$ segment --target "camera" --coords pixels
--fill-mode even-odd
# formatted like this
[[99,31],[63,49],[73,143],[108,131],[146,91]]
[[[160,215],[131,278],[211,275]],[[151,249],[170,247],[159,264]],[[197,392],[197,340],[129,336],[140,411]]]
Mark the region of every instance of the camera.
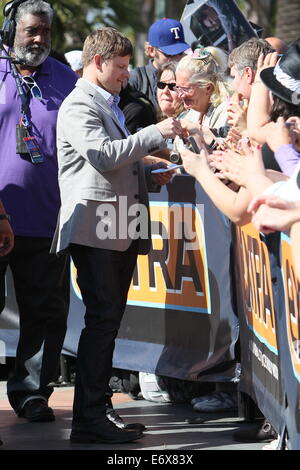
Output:
[[170,154],[169,158],[170,162],[171,162],[175,164],[181,164],[182,162],[182,160],[179,152],[173,151]]
[[[195,153],[200,153],[199,147],[198,146],[193,136],[188,136],[187,138],[183,140],[184,146]],[[177,151],[173,150],[170,154],[169,158],[172,163],[180,164],[182,163],[182,159],[179,151]]]

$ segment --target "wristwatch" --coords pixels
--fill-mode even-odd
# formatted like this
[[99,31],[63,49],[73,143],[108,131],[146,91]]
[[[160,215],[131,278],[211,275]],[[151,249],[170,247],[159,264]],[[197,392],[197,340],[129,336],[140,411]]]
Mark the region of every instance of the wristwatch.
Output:
[[8,220],[10,222],[11,219],[9,215],[5,213],[4,214],[0,214],[0,220]]

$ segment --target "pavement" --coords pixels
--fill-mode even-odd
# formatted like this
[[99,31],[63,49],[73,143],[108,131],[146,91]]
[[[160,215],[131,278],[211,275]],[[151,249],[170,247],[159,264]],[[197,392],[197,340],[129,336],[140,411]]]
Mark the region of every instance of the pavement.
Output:
[[[0,386],[0,434],[3,444],[0,448],[2,461],[6,451],[50,450],[65,451],[75,450],[79,451],[96,450],[106,451],[105,456],[121,456],[131,452],[135,455],[139,455],[137,451],[162,452],[181,452],[194,454],[201,450],[239,450],[254,451],[261,450],[264,445],[263,443],[240,443],[233,440],[232,432],[247,424],[234,412],[212,413],[201,413],[194,411],[190,403],[176,404],[151,402],[143,399],[133,400],[126,394],[120,393],[115,393],[113,399],[114,407],[126,422],[141,422],[148,426],[143,438],[133,443],[113,445],[101,444],[71,444],[69,440],[72,417],[73,387],[56,387],[50,399],[49,404],[54,410],[56,417],[55,422],[45,423],[29,423],[25,419],[17,417],[11,409],[6,396],[6,381],[1,381]],[[191,424],[186,420],[193,420]]]

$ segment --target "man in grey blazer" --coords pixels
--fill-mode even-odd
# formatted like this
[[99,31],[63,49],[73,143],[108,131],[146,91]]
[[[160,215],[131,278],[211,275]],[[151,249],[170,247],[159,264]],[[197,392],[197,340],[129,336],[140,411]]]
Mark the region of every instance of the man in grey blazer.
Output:
[[180,122],[172,118],[146,128],[130,136],[124,124],[124,115],[117,105],[122,84],[128,77],[128,67],[133,48],[129,40],[113,28],[103,28],[90,34],[85,41],[82,58],[84,67],[83,78],[79,79],[73,92],[66,99],[59,110],[57,133],[59,172],[59,182],[62,204],[52,250],[58,253],[69,250],[77,270],[77,279],[86,309],[85,326],[81,333],[78,348],[71,442],[97,442],[118,443],[132,441],[141,437],[144,426],[138,423],[125,426],[120,417],[115,424],[107,410],[111,405],[110,397],[107,393],[109,380],[111,376],[114,343],[126,305],[127,295],[138,253],[146,254],[150,247],[150,241],[147,185],[165,184],[171,178],[171,172],[155,176],[143,165],[143,157],[167,147],[164,139],[184,134]]

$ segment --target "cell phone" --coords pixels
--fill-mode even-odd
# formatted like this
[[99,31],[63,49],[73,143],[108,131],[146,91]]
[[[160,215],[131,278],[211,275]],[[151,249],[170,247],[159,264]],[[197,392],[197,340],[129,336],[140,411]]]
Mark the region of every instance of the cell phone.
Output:
[[151,173],[157,174],[160,173],[165,173],[171,171],[172,171],[178,168],[182,168],[184,166],[181,164],[173,164],[171,165],[170,165],[166,168],[160,168],[152,170]]
[[193,136],[188,136],[186,140],[190,145],[193,152],[196,153],[200,153],[199,147],[198,146]]

